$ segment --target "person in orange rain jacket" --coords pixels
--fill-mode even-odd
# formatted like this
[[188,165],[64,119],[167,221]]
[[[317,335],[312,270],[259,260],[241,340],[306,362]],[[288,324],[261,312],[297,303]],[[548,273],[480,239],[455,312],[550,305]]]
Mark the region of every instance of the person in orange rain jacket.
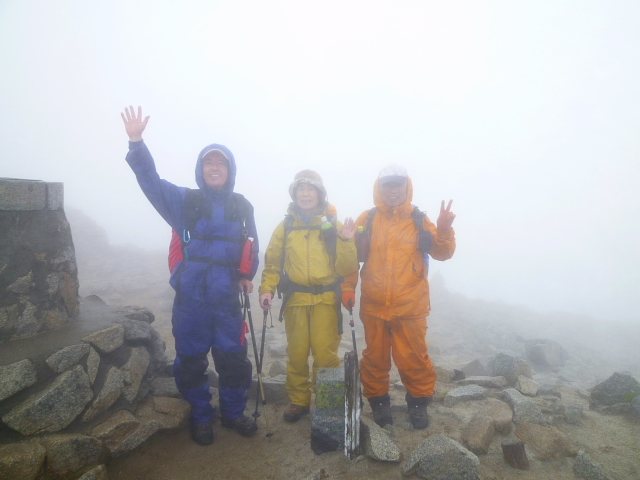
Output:
[[[365,262],[360,271],[362,277],[360,316],[364,326],[366,345],[361,362],[361,378],[365,397],[370,403],[376,423],[381,426],[393,423],[389,393],[389,375],[392,357],[398,369],[403,383],[407,390],[406,398],[410,420],[414,428],[426,428],[428,424],[427,407],[434,393],[436,373],[427,351],[426,333],[429,311],[428,256],[441,261],[451,258],[455,250],[455,239],[452,225],[455,215],[450,211],[451,203],[445,208],[443,200],[436,226],[421,212],[411,204],[413,193],[412,183],[405,168],[395,165],[382,168],[374,187],[374,209],[363,212],[356,221],[358,228],[357,240],[359,260]],[[346,277],[343,285],[342,302],[346,309],[355,304],[355,288],[359,277],[356,273]]]

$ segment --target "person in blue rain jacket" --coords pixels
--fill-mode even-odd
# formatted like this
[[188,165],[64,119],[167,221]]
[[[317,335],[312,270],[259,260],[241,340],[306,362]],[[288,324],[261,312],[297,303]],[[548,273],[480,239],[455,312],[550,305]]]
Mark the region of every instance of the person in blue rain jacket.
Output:
[[[131,106],[121,114],[129,137],[129,150],[126,159],[136,176],[141,189],[157,211],[183,239],[184,258],[172,272],[170,283],[176,292],[173,309],[172,322],[177,355],[174,364],[175,381],[181,394],[192,405],[191,422],[191,435],[195,442],[204,445],[212,443],[214,414],[206,371],[209,364],[207,355],[211,350],[219,381],[221,424],[245,436],[254,435],[257,429],[255,421],[244,415],[247,399],[247,390],[251,384],[252,366],[247,357],[246,329],[238,293],[246,290],[250,294],[253,288],[252,281],[258,266],[258,243],[252,205],[243,197],[233,192],[236,174],[236,164],[232,153],[223,145],[213,144],[206,147],[199,154],[195,169],[197,189],[179,187],[159,177],[152,157],[142,138],[149,116],[143,119],[141,107],[136,110]],[[247,236],[253,238],[256,253],[249,273],[241,275],[238,268]]]

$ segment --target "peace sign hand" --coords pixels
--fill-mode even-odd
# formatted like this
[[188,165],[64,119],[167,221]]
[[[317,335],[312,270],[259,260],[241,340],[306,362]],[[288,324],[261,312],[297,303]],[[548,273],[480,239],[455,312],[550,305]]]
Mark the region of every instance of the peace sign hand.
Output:
[[148,115],[143,121],[141,107],[138,107],[137,115],[132,105],[127,108],[125,106],[125,112],[121,114],[125,127],[126,132],[128,135],[131,142],[142,141],[142,134],[146,127],[148,121],[150,117]]
[[456,216],[453,212],[450,211],[451,206],[453,200],[450,200],[445,210],[444,206],[444,199],[441,203],[440,215],[437,220],[437,227],[438,231],[445,232],[449,231]]

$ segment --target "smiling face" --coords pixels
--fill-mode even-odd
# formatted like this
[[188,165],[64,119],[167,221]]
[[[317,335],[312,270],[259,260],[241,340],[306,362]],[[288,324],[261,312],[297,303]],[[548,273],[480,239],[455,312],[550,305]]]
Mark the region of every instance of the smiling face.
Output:
[[303,214],[308,217],[316,215],[319,202],[318,190],[313,186],[307,183],[301,183],[296,190],[296,204]]
[[229,169],[228,161],[221,151],[213,151],[206,154],[202,161],[203,169],[203,175],[205,183],[211,188],[215,190],[222,190],[227,182]]
[[407,181],[391,181],[380,185],[380,192],[383,203],[388,207],[393,208],[402,205],[407,199]]

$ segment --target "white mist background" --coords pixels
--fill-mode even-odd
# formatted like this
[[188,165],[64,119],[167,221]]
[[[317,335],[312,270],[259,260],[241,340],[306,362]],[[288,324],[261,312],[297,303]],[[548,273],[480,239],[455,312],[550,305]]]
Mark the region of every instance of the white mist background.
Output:
[[340,217],[357,216],[372,205],[372,188],[379,169],[392,162],[406,166],[415,186],[414,202],[436,220],[441,199],[453,199],[458,250],[447,263],[432,262],[432,271],[441,273],[449,290],[471,297],[526,306],[544,312],[556,310],[595,317],[603,324],[639,323],[640,301],[640,159],[640,4],[634,1],[460,2],[411,1],[331,2],[185,2],[117,1],[102,3],[69,0],[58,2],[4,0],[0,7],[0,176],[65,182],[65,204],[82,210],[107,230],[111,244],[128,243],[150,249],[167,249],[170,231],[142,194],[125,160],[127,140],[119,113],[128,105],[140,105],[151,118],[144,138],[154,156],[161,176],[179,185],[194,187],[194,163],[201,148],[210,143],[224,143],[234,152],[238,165],[236,188],[254,203],[262,250],[289,203],[288,186],[296,172],[307,167],[319,171]]

